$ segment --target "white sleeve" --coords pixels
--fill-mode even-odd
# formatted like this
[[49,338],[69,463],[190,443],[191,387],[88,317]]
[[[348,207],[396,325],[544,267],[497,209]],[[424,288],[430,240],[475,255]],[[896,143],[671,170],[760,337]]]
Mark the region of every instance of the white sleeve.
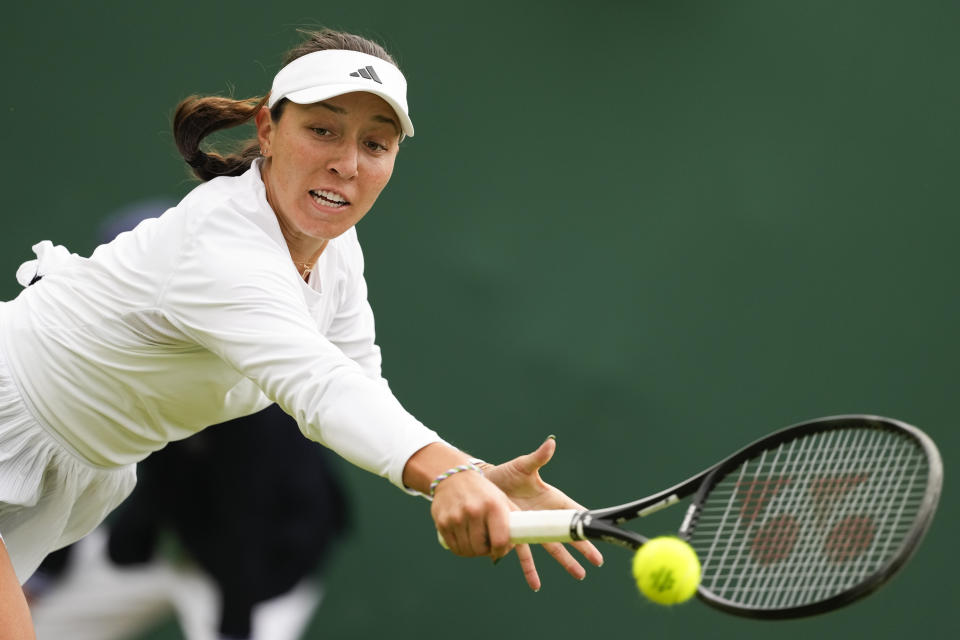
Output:
[[213,213],[203,216],[184,244],[171,277],[163,289],[160,304],[168,319],[192,340],[217,355],[237,371],[254,381],[267,396],[295,418],[306,436],[321,442],[357,466],[387,478],[402,489],[402,471],[411,454],[431,443],[443,440],[408,413],[383,383],[367,376],[359,365],[320,333],[308,310],[297,275],[270,239],[240,216]]
[[354,236],[349,251],[352,264],[348,268],[348,280],[337,312],[327,332],[328,339],[342,350],[346,356],[358,363],[368,377],[386,382],[382,377],[382,364],[381,351],[375,341],[375,326],[374,315],[368,300],[366,281],[363,274],[364,268],[362,252]]

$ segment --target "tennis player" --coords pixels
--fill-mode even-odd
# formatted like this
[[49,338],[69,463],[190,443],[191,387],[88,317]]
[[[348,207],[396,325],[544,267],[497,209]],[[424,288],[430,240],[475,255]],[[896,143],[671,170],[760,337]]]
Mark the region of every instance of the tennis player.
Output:
[[[83,258],[45,240],[33,247],[37,257],[21,266],[16,276],[26,289],[14,300],[0,304],[0,621],[0,640],[34,638],[20,586],[49,551],[73,542],[92,530],[133,489],[136,463],[166,443],[276,402],[295,419],[305,435],[410,493],[429,495],[435,526],[457,555],[502,557],[510,551],[507,512],[521,508],[579,508],[567,495],[540,480],[539,469],[554,455],[554,441],[502,465],[485,465],[448,443],[402,408],[384,379],[363,272],[363,257],[354,226],[370,209],[391,176],[401,141],[414,133],[407,105],[405,77],[379,45],[349,33],[313,32],[289,56],[263,99],[189,98],[179,105],[173,121],[177,148],[203,183],[159,218],[147,221]],[[200,150],[199,143],[208,133],[254,119],[258,137],[239,154],[226,156]],[[560,544],[547,549],[574,577],[583,578],[584,569]],[[533,590],[541,585],[528,547],[517,547],[524,575]],[[590,543],[576,543],[589,562],[600,564],[603,558]]]

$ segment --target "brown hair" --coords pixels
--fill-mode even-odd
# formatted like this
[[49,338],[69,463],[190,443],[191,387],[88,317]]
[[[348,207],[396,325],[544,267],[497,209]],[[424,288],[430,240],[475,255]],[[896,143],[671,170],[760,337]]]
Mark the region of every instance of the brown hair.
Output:
[[[249,122],[267,102],[269,96],[268,92],[265,96],[238,100],[217,96],[190,96],[179,103],[173,116],[173,134],[178,150],[192,170],[193,174],[201,180],[206,181],[218,176],[236,176],[246,171],[260,152],[258,139],[254,138],[242,143],[236,153],[222,155],[212,150],[207,151],[201,150],[200,143],[207,136],[217,131],[237,126]],[[284,66],[296,59],[313,52],[327,50],[351,50],[375,56],[396,65],[394,60],[381,45],[358,35],[326,29],[318,31],[297,29],[307,37],[299,45],[288,51],[283,61]],[[283,99],[271,108],[271,116],[275,122],[280,120],[287,100]]]

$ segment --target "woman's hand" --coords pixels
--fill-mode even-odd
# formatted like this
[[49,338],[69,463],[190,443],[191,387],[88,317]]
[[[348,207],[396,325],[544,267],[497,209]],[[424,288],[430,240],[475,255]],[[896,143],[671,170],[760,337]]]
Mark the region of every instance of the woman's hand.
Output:
[[510,511],[517,509],[502,491],[483,476],[473,471],[462,471],[445,479],[436,486],[430,513],[437,529],[449,548],[454,554],[467,557],[488,555],[496,562],[511,550],[508,515]]
[[[509,540],[509,511],[543,509],[585,509],[558,489],[540,479],[539,471],[553,456],[556,446],[555,439],[549,438],[535,451],[499,465],[486,465],[482,476],[474,471],[461,471],[446,478],[435,487],[431,512],[436,528],[452,552],[464,557],[489,556],[496,562],[513,548]],[[448,469],[465,462],[466,455],[436,442],[422,449],[409,459],[404,472],[405,485],[424,492],[430,481],[436,477],[437,469]],[[574,578],[584,579],[586,571],[560,542],[542,545]],[[539,591],[541,584],[529,545],[517,545],[517,552],[525,578],[531,589]],[[588,540],[572,543],[593,565],[600,566],[604,560],[599,552]]]
[[[523,510],[564,509],[585,509],[556,488],[546,483],[541,479],[539,471],[552,457],[556,449],[556,440],[552,436],[532,453],[520,456],[503,464],[484,468],[484,476],[503,491],[513,504]],[[542,545],[554,559],[564,567],[570,575],[582,581],[587,572],[561,543],[548,543]],[[526,581],[532,590],[538,591],[541,584],[529,545],[518,545],[517,552]],[[589,540],[571,543],[587,560],[596,566],[602,566],[603,556]]]

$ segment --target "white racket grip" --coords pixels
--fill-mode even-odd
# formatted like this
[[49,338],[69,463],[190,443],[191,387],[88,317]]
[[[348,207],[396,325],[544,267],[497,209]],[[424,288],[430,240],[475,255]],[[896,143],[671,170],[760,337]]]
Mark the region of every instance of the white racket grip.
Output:
[[515,544],[555,542],[569,542],[575,540],[571,534],[571,527],[574,517],[580,511],[571,509],[565,510],[514,511],[509,514],[509,522],[511,542]]
[[[556,542],[569,542],[575,539],[571,533],[571,528],[574,518],[581,511],[572,509],[564,510],[518,511],[510,511],[509,518],[510,539],[513,544]],[[437,535],[439,543],[443,548],[448,549],[444,539],[438,530]]]

